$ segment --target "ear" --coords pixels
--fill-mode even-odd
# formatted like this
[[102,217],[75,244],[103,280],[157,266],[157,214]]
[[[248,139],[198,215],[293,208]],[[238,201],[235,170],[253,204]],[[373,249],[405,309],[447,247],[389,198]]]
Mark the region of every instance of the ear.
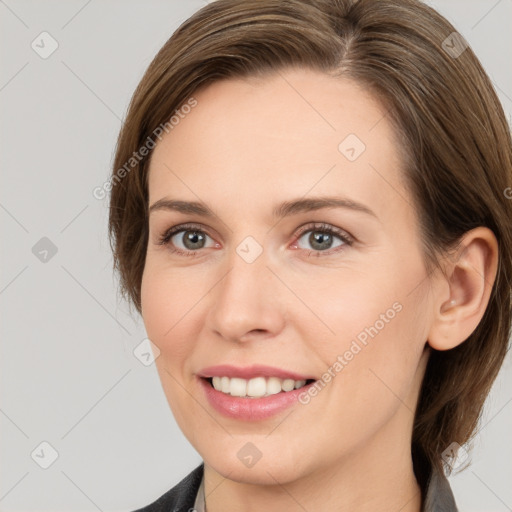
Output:
[[449,350],[464,342],[475,330],[483,316],[487,307],[497,272],[498,262],[498,243],[494,234],[489,228],[479,227],[465,233],[454,257],[450,257],[445,267],[445,273],[434,297],[434,315],[428,338],[428,345],[437,350]]

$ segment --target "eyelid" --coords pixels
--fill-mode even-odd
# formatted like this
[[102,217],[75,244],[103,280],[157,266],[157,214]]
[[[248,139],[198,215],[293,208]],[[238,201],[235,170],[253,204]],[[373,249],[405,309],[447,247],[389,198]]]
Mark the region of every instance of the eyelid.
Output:
[[298,232],[296,236],[297,239],[301,237],[305,232],[317,230],[318,231],[323,231],[332,233],[341,238],[345,242],[349,245],[351,245],[357,241],[357,239],[347,231],[325,222],[312,222],[298,228]]
[[195,223],[185,223],[173,226],[165,230],[162,235],[159,235],[159,244],[164,245],[169,242],[170,238],[177,233],[184,231],[191,230],[191,231],[195,230],[203,232],[213,239],[213,237],[209,234],[208,230],[204,228],[201,224]]

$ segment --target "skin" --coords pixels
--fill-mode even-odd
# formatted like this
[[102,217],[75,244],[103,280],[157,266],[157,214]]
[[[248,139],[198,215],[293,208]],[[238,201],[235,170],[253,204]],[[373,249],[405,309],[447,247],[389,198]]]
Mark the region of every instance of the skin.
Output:
[[[150,233],[141,290],[142,314],[148,336],[161,351],[156,363],[166,397],[179,426],[205,462],[205,491],[208,512],[301,510],[420,512],[421,494],[413,472],[410,450],[413,415],[430,348],[445,350],[462,343],[477,326],[484,313],[496,273],[497,243],[491,231],[481,227],[466,234],[459,253],[445,259],[444,271],[427,275],[422,258],[416,209],[401,180],[402,167],[398,143],[383,108],[371,94],[347,79],[336,79],[311,70],[289,69],[260,79],[218,81],[195,94],[198,105],[158,143],[152,156],[149,177],[149,206],[163,198],[205,202],[217,214],[213,219],[159,208],[150,214]],[[398,301],[402,308],[307,405],[297,404],[271,419],[253,422],[226,418],[210,407],[195,375],[204,367],[223,363],[244,366],[259,362],[320,378],[350,347],[353,340]],[[323,196],[343,196],[368,206],[376,217],[346,208],[324,208],[276,220],[270,215],[275,205],[289,199]],[[171,252],[172,246],[191,253],[181,231],[165,246],[158,241],[168,228],[188,222],[200,224],[207,239],[193,257]],[[334,236],[331,248],[325,241],[323,253],[307,239],[319,221],[348,232],[356,241],[350,246]],[[365,143],[366,150],[351,163],[337,147],[351,133]],[[249,264],[235,250],[248,235],[255,239],[264,252]],[[249,441],[263,454],[252,468],[245,467],[236,454]],[[298,236],[299,227],[310,225],[312,230]]]

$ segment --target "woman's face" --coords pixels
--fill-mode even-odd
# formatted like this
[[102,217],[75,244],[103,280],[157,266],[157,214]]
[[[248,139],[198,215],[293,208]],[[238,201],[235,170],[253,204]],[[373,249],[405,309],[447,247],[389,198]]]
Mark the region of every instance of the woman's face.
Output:
[[[149,175],[150,232],[141,292],[143,318],[148,336],[161,351],[156,363],[167,400],[182,431],[210,467],[234,480],[261,483],[288,482],[349,460],[354,464],[385,458],[389,464],[408,453],[415,404],[428,353],[425,347],[433,311],[429,280],[422,262],[417,217],[411,199],[401,183],[402,166],[398,144],[384,110],[374,98],[352,82],[305,70],[289,70],[262,79],[216,81],[195,95],[197,103],[154,148]],[[189,207],[174,209],[172,201],[199,203],[211,216]],[[321,202],[328,198],[341,203],[329,207]],[[182,230],[169,235],[169,229],[179,226]],[[207,378],[215,376],[217,391]]]

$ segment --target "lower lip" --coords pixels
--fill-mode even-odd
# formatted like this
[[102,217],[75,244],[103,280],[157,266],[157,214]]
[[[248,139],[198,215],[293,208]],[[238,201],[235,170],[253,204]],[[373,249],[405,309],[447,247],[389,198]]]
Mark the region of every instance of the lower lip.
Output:
[[309,389],[316,382],[313,382],[301,388],[286,392],[281,392],[267,397],[257,398],[244,398],[229,395],[219,391],[215,390],[208,380],[199,377],[200,383],[204,390],[207,398],[212,407],[220,413],[228,417],[248,421],[256,421],[265,419],[276,415],[297,403],[299,395]]

